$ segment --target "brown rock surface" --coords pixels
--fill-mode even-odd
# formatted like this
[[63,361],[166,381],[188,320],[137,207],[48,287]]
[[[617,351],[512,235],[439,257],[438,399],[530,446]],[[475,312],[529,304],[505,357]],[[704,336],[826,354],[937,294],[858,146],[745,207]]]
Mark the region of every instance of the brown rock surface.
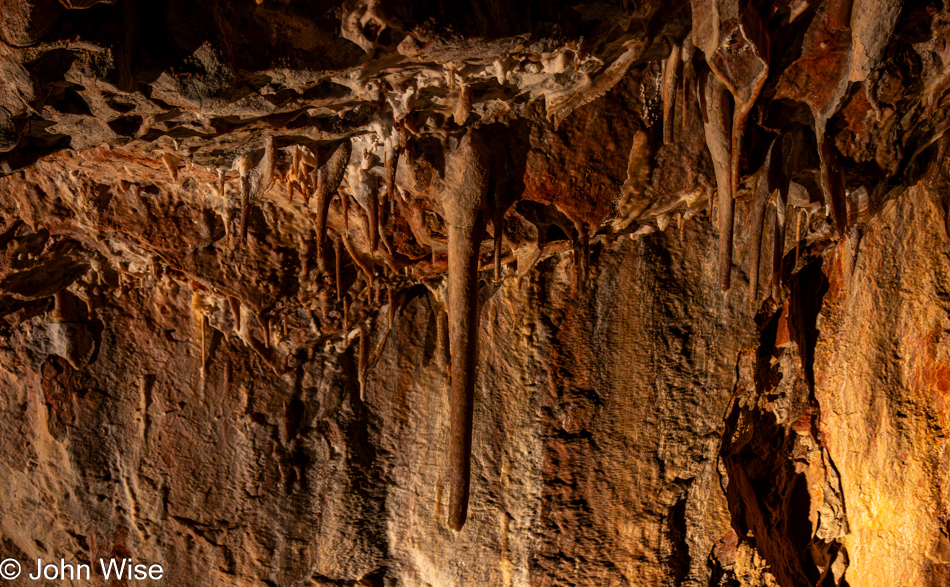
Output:
[[11,585],[29,585],[37,560],[80,562],[116,557],[164,565],[167,585],[582,586],[939,586],[950,581],[950,473],[946,430],[950,373],[950,207],[947,172],[950,11],[942,4],[861,1],[530,2],[519,8],[496,2],[98,1],[0,0],[0,498],[0,559],[16,558],[25,570]]

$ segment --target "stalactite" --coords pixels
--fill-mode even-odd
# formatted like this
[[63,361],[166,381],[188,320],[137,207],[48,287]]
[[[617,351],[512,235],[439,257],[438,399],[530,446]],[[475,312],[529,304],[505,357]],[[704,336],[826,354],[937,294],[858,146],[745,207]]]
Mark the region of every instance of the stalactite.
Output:
[[484,210],[488,179],[489,152],[477,135],[469,132],[460,141],[458,147],[446,156],[446,172],[445,189],[439,196],[444,211],[448,234],[448,251],[447,302],[449,317],[449,344],[451,356],[451,368],[450,497],[448,521],[450,527],[459,532],[466,521],[470,488],[471,454],[474,404],[477,321],[478,312],[477,279],[479,252],[485,226]]
[[208,317],[214,308],[213,304],[207,303],[199,290],[195,286],[193,293],[191,304],[194,318],[198,323],[201,356],[200,369],[201,378],[205,376],[207,361],[206,328],[206,324]]
[[751,220],[752,224],[750,266],[750,297],[755,303],[759,281],[763,230],[767,206],[771,195],[777,190],[781,191],[780,199],[785,200],[785,193],[787,189],[784,180],[782,153],[782,137],[779,136],[771,143],[762,166],[757,173],[753,196]]
[[781,190],[776,191],[776,199],[775,203],[776,213],[773,228],[773,252],[772,275],[772,297],[776,302],[780,299],[782,288],[782,268],[786,235],[787,191]]
[[319,167],[310,172],[313,177],[314,191],[311,197],[307,199],[306,203],[309,207],[314,200],[316,204],[315,221],[317,228],[317,239],[319,244],[325,242],[326,234],[326,217],[328,213],[330,197],[330,192],[327,187],[326,168]]
[[342,240],[351,259],[364,275],[368,283],[372,283],[375,264],[374,258],[363,254],[359,251],[351,240],[344,234]]
[[181,160],[175,155],[166,152],[162,154],[161,159],[168,172],[171,177],[173,182],[177,182],[179,174],[179,165]]
[[359,387],[360,398],[361,402],[365,400],[365,383],[368,354],[368,341],[364,326],[360,325],[358,336],[358,360],[357,375]]
[[247,244],[247,234],[251,208],[273,182],[276,153],[275,142],[273,136],[266,136],[265,141],[265,152],[257,166],[251,169],[250,164],[250,158],[246,155],[240,156],[235,162],[234,168],[239,172],[241,185],[241,207],[240,234],[242,246]]
[[[871,39],[863,36],[864,31],[860,28],[852,30],[852,0],[830,0],[822,4],[804,35],[798,59],[785,68],[776,87],[776,98],[791,98],[808,105],[812,113],[820,166],[819,183],[839,238],[844,239],[847,233],[847,214],[842,169],[839,163],[831,137],[826,136],[828,122],[838,110],[847,95],[852,72],[860,79],[867,65],[864,59],[867,50],[875,51]],[[875,4],[884,13],[893,2],[883,2]],[[860,44],[856,52],[851,44],[856,41]]]
[[349,233],[349,202],[348,195],[344,193],[340,192],[339,196],[341,203],[342,212],[344,223],[344,229],[346,233]]
[[677,83],[679,75],[680,60],[682,56],[680,46],[671,39],[669,39],[671,47],[669,56],[662,63],[662,86],[661,90],[663,106],[663,143],[670,146],[673,142],[674,115]]
[[[870,219],[871,215],[870,202],[870,197],[867,190],[863,185],[848,194],[847,203],[847,210],[849,229],[848,239],[850,255],[850,274],[853,275],[856,268],[860,244],[863,236],[863,228]],[[941,151],[946,142],[941,138],[936,161],[941,162],[931,167],[939,170],[945,160]],[[929,170],[927,175],[931,175]]]
[[742,153],[742,144],[748,117],[764,86],[769,70],[770,38],[768,28],[753,5],[742,8],[736,0],[692,0],[693,40],[703,52],[710,69],[721,83],[731,94],[735,102],[731,130],[730,182],[733,195],[737,192],[740,180],[740,165]]
[[471,87],[463,83],[460,88],[459,96],[457,104],[453,114],[454,121],[458,126],[463,126],[467,120],[471,111],[472,106],[473,94]]
[[379,243],[379,192],[377,183],[374,181],[368,192],[369,199],[366,206],[368,235],[370,248],[370,252],[376,253]]
[[269,317],[263,314],[259,313],[256,316],[259,324],[263,330],[264,346],[267,349],[271,348],[271,336],[270,327],[271,321]]
[[574,280],[578,287],[582,288],[586,286],[589,270],[589,233],[586,222],[575,221],[575,228],[577,232],[577,238],[574,242],[573,246],[574,250]]
[[359,205],[362,212],[365,234],[371,252],[375,253],[378,249],[379,237],[379,194],[378,177],[371,170],[374,158],[373,149],[365,149],[359,163],[354,162],[349,165],[347,171],[347,183],[350,193]]
[[823,128],[819,135],[820,183],[822,190],[825,195],[826,201],[830,205],[833,221],[841,238],[845,237],[847,229],[846,189],[844,171],[838,160],[831,138],[825,135]]
[[796,242],[796,248],[795,265],[797,266],[799,262],[800,258],[800,250],[802,225],[805,218],[806,218],[806,214],[804,210],[800,210],[796,218],[796,232],[795,236]]
[[246,245],[246,233],[250,211],[250,182],[249,178],[250,164],[250,159],[246,155],[242,155],[234,162],[234,168],[239,172],[240,198],[240,217],[239,232],[241,243]]
[[740,166],[745,129],[749,116],[756,101],[761,93],[768,75],[769,68],[766,62],[759,75],[755,79],[751,87],[738,89],[734,94],[735,101],[731,145],[731,178],[733,194],[737,190],[741,179]]
[[501,278],[501,262],[504,227],[504,211],[500,205],[496,202],[493,212],[493,230],[494,234],[493,253],[493,278],[496,283],[500,282]]
[[724,85],[708,70],[704,70],[699,79],[700,87],[701,107],[704,124],[706,142],[713,160],[716,178],[719,208],[719,276],[721,290],[729,290],[731,283],[731,272],[733,241],[733,227],[734,205],[731,176],[731,148],[727,130],[731,125],[731,113]]
[[396,310],[394,302],[394,298],[392,286],[387,284],[387,291],[388,313],[388,324],[390,329],[392,329],[394,325],[395,317]]
[[302,155],[303,151],[299,145],[292,146],[291,154],[292,160],[286,175],[286,186],[288,203],[292,203],[295,190],[301,185],[299,183],[302,175],[301,166]]
[[221,198],[226,198],[225,188],[226,182],[226,168],[221,167],[217,169],[218,181],[218,193]]
[[335,238],[333,242],[335,265],[335,283],[337,302],[342,301],[342,249],[339,240]]
[[689,32],[684,40],[681,48],[683,73],[682,77],[683,83],[683,96],[681,122],[681,130],[685,132],[689,122],[690,116],[690,106],[692,105],[694,93],[693,86],[695,79],[695,72],[693,61],[695,50],[695,46],[692,39],[693,35],[692,31]]
[[396,200],[396,189],[395,174],[398,163],[399,153],[398,151],[387,147],[385,151],[385,159],[384,163],[386,178],[386,184],[387,196],[391,205],[390,214],[394,213],[394,208]]
[[234,326],[233,330],[236,334],[240,330],[241,318],[241,304],[238,298],[229,295],[227,297],[234,322]]
[[[316,211],[317,254],[322,256],[324,246],[326,241],[327,219],[331,197],[338,189],[343,179],[351,154],[351,145],[349,141],[343,141],[338,145],[322,168],[318,168],[317,175],[317,186],[314,194]],[[347,207],[344,202],[344,215],[346,216]],[[341,199],[346,197],[341,195]]]
[[759,282],[763,226],[770,194],[766,188],[767,181],[765,177],[760,177],[757,182],[752,203],[751,218],[751,243],[749,268],[750,272],[750,298],[755,302]]

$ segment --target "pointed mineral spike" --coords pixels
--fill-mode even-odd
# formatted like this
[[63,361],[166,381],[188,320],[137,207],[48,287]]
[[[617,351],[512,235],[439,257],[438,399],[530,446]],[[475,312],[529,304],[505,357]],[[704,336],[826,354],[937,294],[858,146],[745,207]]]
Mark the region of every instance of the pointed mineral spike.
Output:
[[493,221],[494,243],[493,257],[494,271],[493,276],[496,283],[500,282],[501,278],[501,262],[504,226],[504,212],[497,202],[494,208]]
[[396,309],[394,303],[394,297],[392,287],[389,285],[387,285],[388,316],[389,320],[389,328],[392,329],[394,325],[395,315]]
[[349,233],[349,206],[348,195],[341,192],[339,194],[342,210],[344,222],[344,229],[346,233]]
[[342,273],[341,269],[342,263],[342,248],[340,245],[339,239],[334,239],[333,242],[335,262],[335,281],[337,301],[339,303],[342,299]]
[[[349,141],[344,141],[338,144],[326,163],[318,170],[316,191],[314,195],[316,199],[316,219],[318,239],[317,243],[318,253],[322,254],[326,239],[326,232],[327,218],[332,194],[336,193],[343,179],[348,161],[351,155],[351,145]],[[343,206],[345,223],[348,231],[348,207],[345,194],[340,195]]]
[[663,131],[663,140],[665,145],[671,145],[673,141],[674,110],[676,98],[676,92],[681,56],[680,46],[671,39],[669,39],[671,47],[670,55],[663,61],[662,76]]
[[718,194],[719,238],[719,270],[720,286],[723,291],[728,290],[731,284],[731,274],[733,239],[734,203],[730,171],[731,167],[730,143],[727,130],[730,126],[731,110],[724,86],[707,68],[700,76],[700,92],[706,142],[713,160]]
[[448,231],[447,303],[449,315],[449,344],[451,355],[450,497],[448,523],[455,531],[460,531],[466,521],[470,489],[471,455],[475,383],[476,344],[478,311],[477,278],[480,245],[485,227],[484,210],[488,180],[488,164],[491,156],[482,141],[469,131],[461,140],[458,147],[447,155],[445,189],[440,197]]
[[177,156],[167,152],[162,155],[161,159],[171,177],[173,182],[178,182],[178,175],[180,160]]
[[361,324],[359,328],[358,345],[358,379],[360,394],[360,400],[365,402],[365,384],[366,366],[368,355],[368,343],[364,328]]
[[270,318],[261,314],[257,314],[257,319],[263,331],[264,339],[264,345],[268,350],[271,346]]

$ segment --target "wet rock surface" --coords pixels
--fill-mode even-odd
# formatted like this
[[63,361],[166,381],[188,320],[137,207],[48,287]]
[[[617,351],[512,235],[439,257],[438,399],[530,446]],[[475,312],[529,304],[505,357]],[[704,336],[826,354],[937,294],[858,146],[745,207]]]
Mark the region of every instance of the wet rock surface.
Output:
[[950,392],[947,168],[948,10],[938,2],[534,2],[516,8],[495,2],[93,1],[0,0],[0,441],[0,555],[24,562],[124,557],[162,565],[174,585],[625,585],[810,586],[944,585],[950,560],[946,395]]

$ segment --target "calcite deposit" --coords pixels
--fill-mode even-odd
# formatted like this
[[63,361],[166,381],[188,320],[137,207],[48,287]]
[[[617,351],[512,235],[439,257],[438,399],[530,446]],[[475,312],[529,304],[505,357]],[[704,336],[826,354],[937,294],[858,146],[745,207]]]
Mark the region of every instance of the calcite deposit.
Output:
[[302,0],[0,0],[0,541],[0,560],[16,559],[24,570],[10,585],[62,585],[62,579],[29,579],[37,560],[94,563],[91,584],[119,584],[97,572],[99,558],[162,565],[164,584],[179,586],[454,586],[925,587],[950,582],[950,134],[950,8],[939,0],[674,0],[670,1]]

